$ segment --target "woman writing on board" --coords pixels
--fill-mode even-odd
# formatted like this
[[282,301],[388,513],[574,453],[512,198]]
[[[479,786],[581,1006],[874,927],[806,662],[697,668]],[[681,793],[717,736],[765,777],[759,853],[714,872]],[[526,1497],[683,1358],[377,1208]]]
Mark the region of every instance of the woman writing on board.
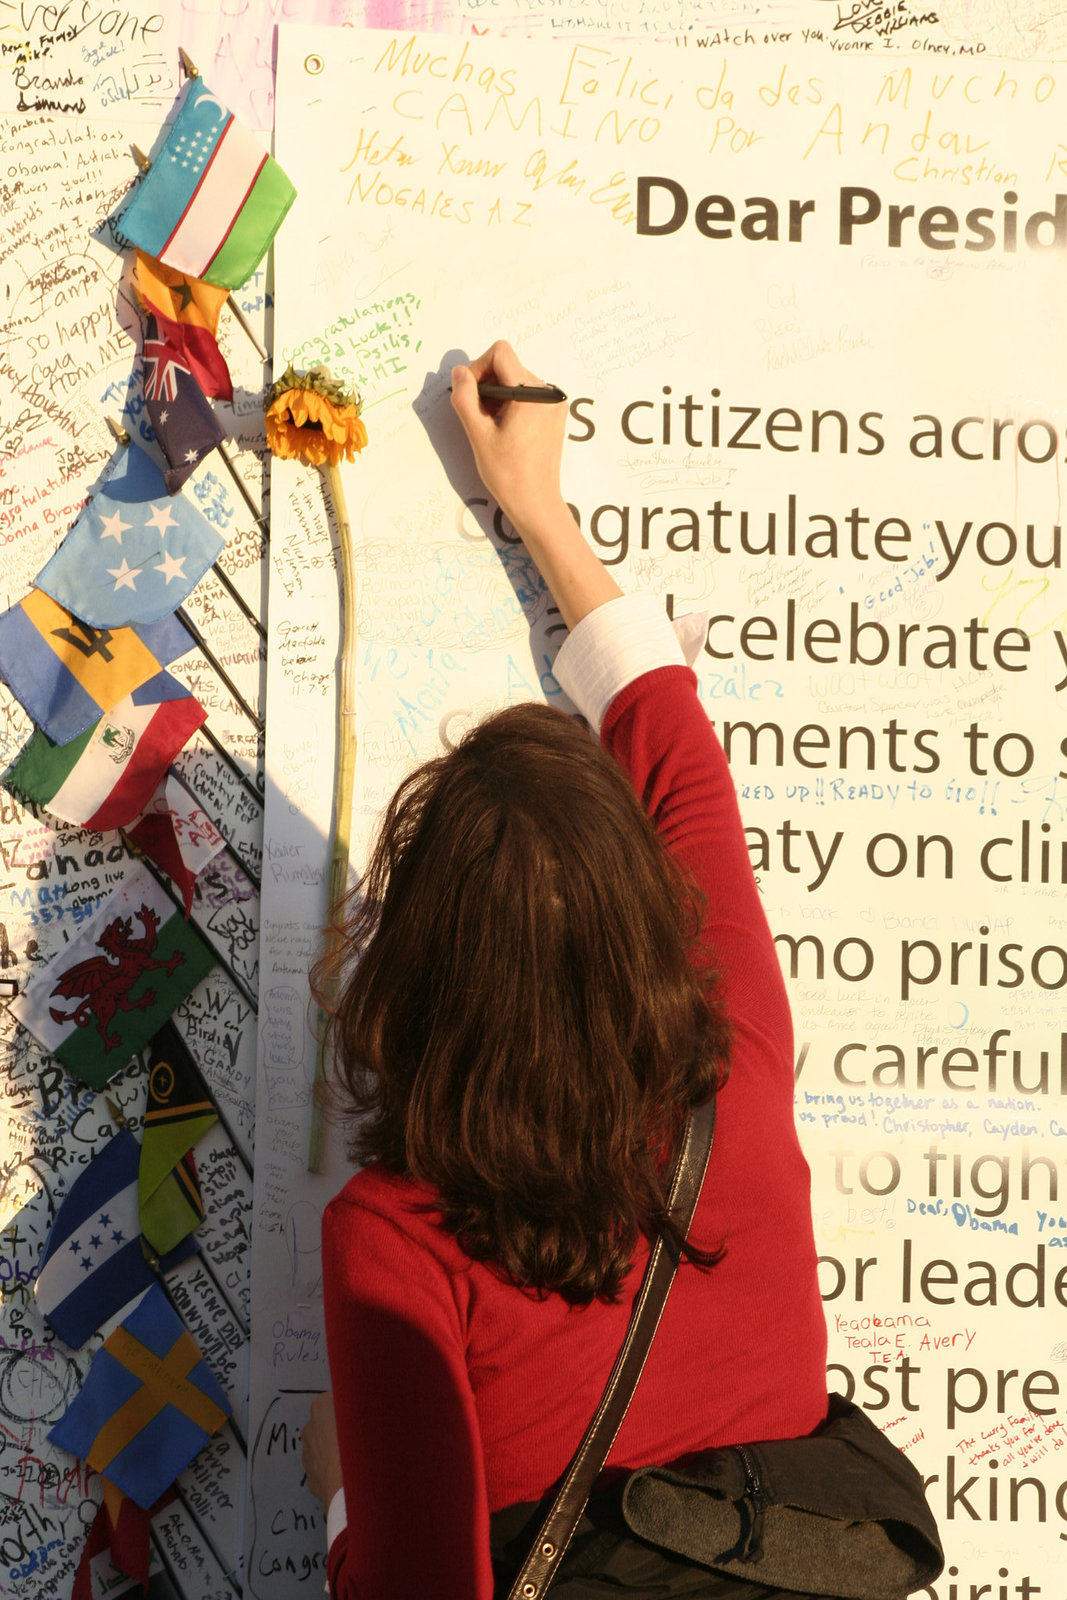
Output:
[[[336,1600],[490,1600],[495,1587],[491,1551],[515,1536],[566,1468],[612,1370],[653,1236],[664,1226],[667,1156],[687,1109],[718,1092],[716,1140],[686,1253],[634,1399],[608,1460],[609,1470],[669,1461],[706,1446],[807,1434],[826,1417],[825,1335],[809,1206],[809,1174],[794,1131],[792,1035],[786,995],[749,861],[728,770],[660,602],[622,594],[582,537],[558,485],[567,407],[480,401],[478,382],[536,383],[505,343],[453,373],[453,400],[484,483],[519,532],[571,630],[553,670],[600,740],[559,710],[527,705],[500,712],[404,782],[387,811],[354,918],[336,1034],[343,1085],[354,1112],[353,1153],[367,1164],[329,1205],[323,1224],[324,1297],[333,1396],[316,1401],[303,1443],[309,1485],[331,1508],[328,1571]],[[616,1566],[634,1592],[727,1595],[750,1589],[620,1540]],[[585,1595],[565,1565],[553,1592]],[[610,1564],[610,1533],[597,1546]]]

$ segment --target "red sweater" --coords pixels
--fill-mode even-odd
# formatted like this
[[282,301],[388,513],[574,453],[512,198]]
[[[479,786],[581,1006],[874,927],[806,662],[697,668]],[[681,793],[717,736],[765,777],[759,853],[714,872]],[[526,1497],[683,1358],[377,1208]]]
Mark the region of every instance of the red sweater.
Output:
[[[428,1191],[373,1166],[356,1173],[326,1210],[323,1235],[326,1327],[349,1525],[329,1551],[330,1588],[337,1600],[491,1600],[488,1516],[508,1504],[539,1499],[563,1472],[594,1410],[622,1339],[646,1260],[641,1248],[620,1303],[571,1308],[557,1295],[538,1301],[467,1258],[433,1213],[416,1209]],[[729,770],[686,668],[671,666],[649,671],[617,695],[603,724],[603,742],[630,775],[669,849],[696,877],[708,899],[705,936],[714,953],[732,1026],[732,1074],[720,1096],[714,1146],[693,1232],[699,1240],[726,1240],[727,1254],[709,1273],[682,1262],[644,1373],[608,1463],[623,1467],[665,1461],[704,1446],[808,1433],[826,1415],[825,1326],[817,1285],[808,1170],[794,1129],[792,1029],[779,963],[754,882]]]

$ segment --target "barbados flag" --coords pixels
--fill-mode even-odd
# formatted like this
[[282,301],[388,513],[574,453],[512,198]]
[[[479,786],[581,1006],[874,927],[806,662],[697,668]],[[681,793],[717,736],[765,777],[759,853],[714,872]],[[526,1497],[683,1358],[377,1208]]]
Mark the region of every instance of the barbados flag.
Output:
[[[36,1305],[55,1331],[71,1348],[80,1348],[103,1323],[156,1280],[142,1247],[139,1213],[139,1168],[142,1150],[131,1132],[124,1128],[117,1131],[83,1169],[60,1206],[46,1242],[35,1283]],[[160,1265],[166,1271],[197,1248],[191,1240],[185,1248],[167,1257]]]
[[280,166],[197,77],[189,84],[181,109],[161,148],[117,224],[118,231],[134,245],[176,271],[228,288],[241,287],[259,265],[297,192]]
[[0,615],[0,674],[34,721],[57,744],[64,745],[88,729],[127,696],[159,673],[163,666],[193,648],[193,639],[176,615],[166,615],[160,621],[115,628],[97,628],[78,619],[43,590],[34,588],[17,604]]

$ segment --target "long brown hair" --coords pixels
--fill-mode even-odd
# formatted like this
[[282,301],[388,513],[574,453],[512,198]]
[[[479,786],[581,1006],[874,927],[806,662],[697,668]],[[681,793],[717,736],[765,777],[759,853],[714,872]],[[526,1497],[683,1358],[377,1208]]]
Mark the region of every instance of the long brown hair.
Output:
[[[473,728],[456,748],[406,777],[385,813],[369,865],[348,915],[340,999],[332,1023],[343,1104],[352,1115],[351,1154],[434,1186],[445,1223],[472,1258],[493,1263],[519,1285],[581,1303],[618,1294],[639,1235],[675,1230],[665,1205],[663,1163],[685,1114],[726,1080],[727,1032],[710,977],[690,962],[699,924],[698,898],[673,865],[620,768],[573,718],[548,706],[529,704],[507,709]],[[719,1256],[687,1245],[686,1254],[706,1266]],[[316,987],[321,995],[331,974],[319,970]]]

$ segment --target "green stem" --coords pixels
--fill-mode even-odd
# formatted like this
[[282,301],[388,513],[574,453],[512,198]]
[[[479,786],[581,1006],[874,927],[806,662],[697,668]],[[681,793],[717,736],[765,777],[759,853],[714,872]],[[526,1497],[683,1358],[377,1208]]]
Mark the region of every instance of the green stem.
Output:
[[340,468],[334,465],[324,466],[328,501],[332,503],[341,554],[341,669],[338,693],[333,814],[324,951],[323,1004],[318,1011],[308,1170],[316,1173],[322,1170],[325,1141],[325,1039],[328,1016],[336,1004],[339,991],[339,961],[343,940],[341,909],[347,886],[350,846],[350,830],[356,755],[355,701],[356,678],[356,582],[350,523]]

